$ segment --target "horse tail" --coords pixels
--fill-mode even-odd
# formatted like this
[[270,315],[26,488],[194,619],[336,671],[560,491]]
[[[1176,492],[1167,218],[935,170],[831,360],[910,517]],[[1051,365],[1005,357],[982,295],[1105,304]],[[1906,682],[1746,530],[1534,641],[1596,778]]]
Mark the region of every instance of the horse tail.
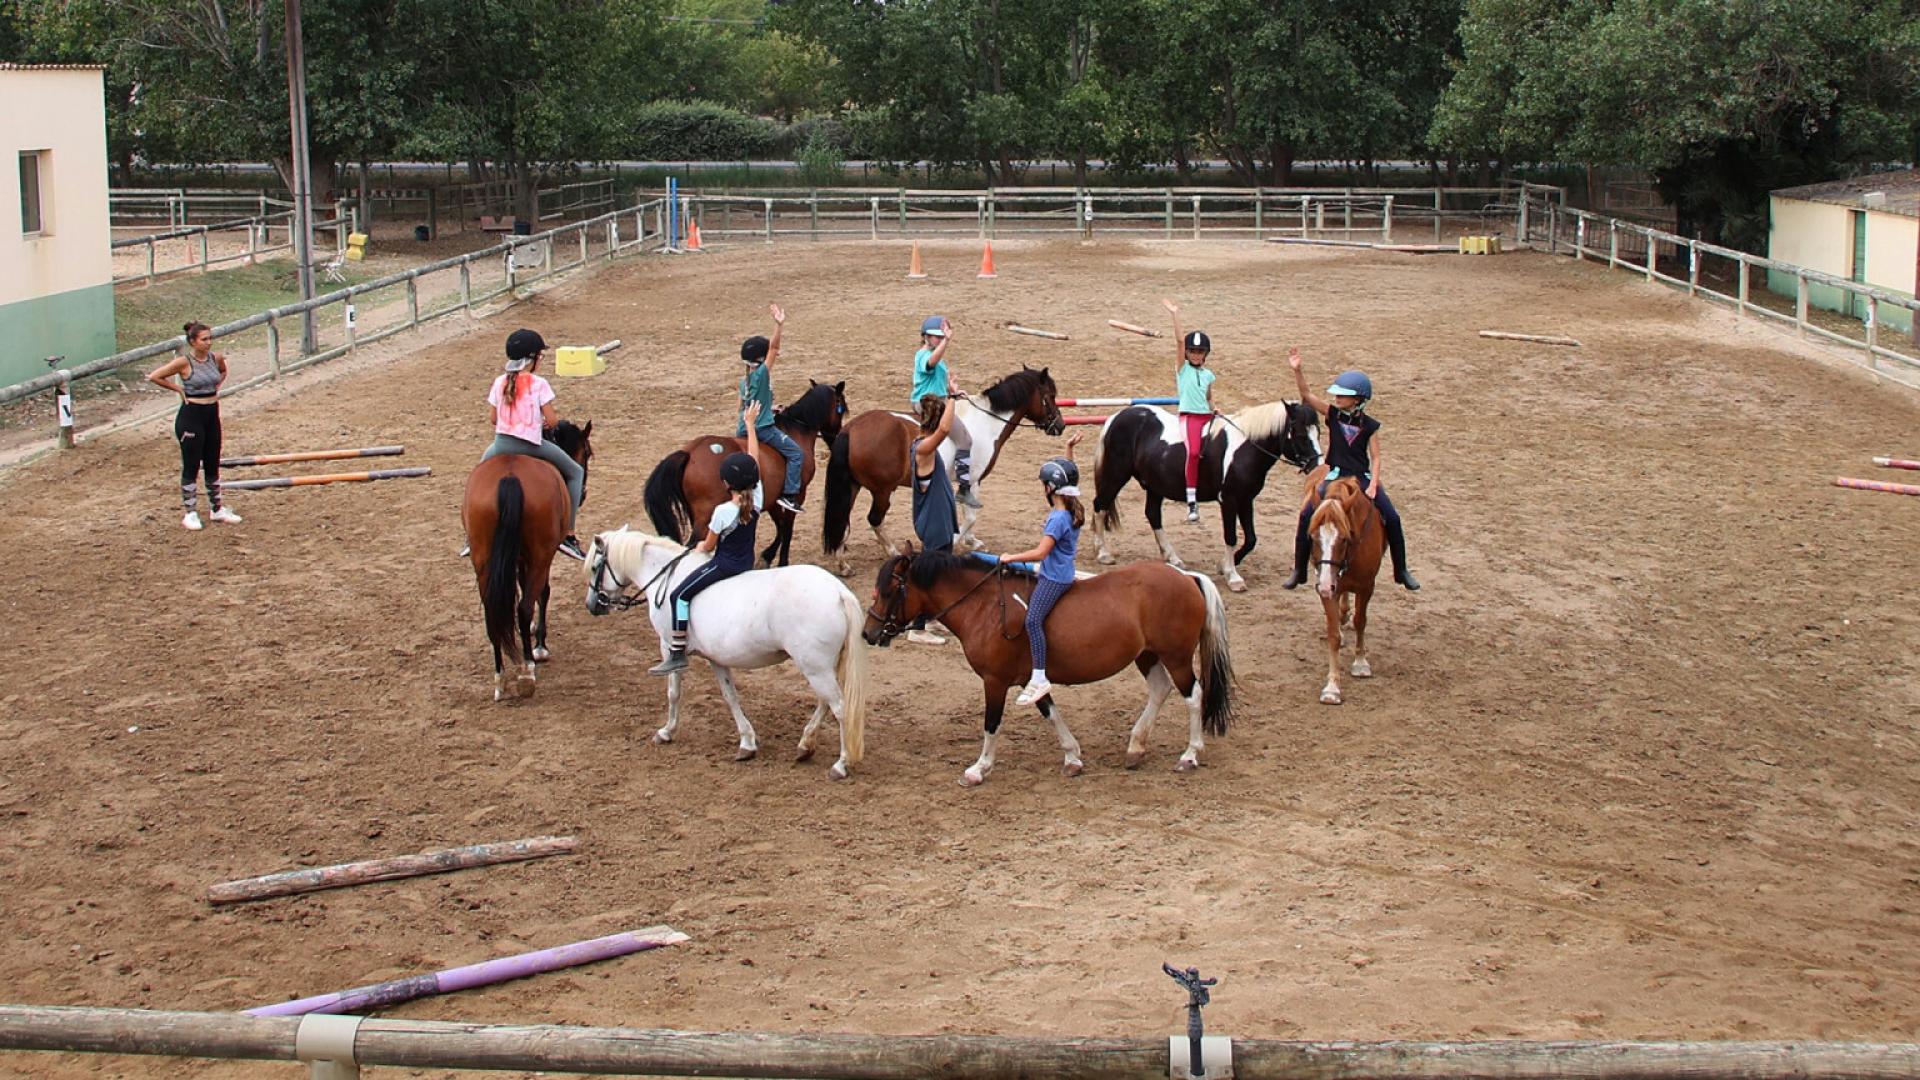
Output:
[[828,555],[836,553],[844,546],[850,521],[856,490],[850,462],[850,436],[844,430],[833,440],[828,465],[826,483],[826,502],[823,520],[823,548]]
[[497,520],[485,569],[483,599],[486,627],[490,640],[512,664],[518,664],[521,658],[516,626],[519,568],[522,557],[522,526],[524,506],[524,493],[520,480],[511,474],[499,479],[496,491]]
[[842,586],[840,600],[845,623],[845,635],[836,669],[836,675],[843,701],[841,724],[842,737],[849,764],[858,764],[864,757],[864,729],[867,709],[868,655],[863,633],[866,615],[857,598]]
[[1207,608],[1199,644],[1201,675],[1203,682],[1203,732],[1216,737],[1225,736],[1234,713],[1234,675],[1229,647],[1225,605],[1222,596],[1210,578],[1201,573],[1190,573],[1202,592]]
[[678,450],[664,457],[650,475],[644,489],[644,505],[656,533],[674,542],[683,542],[683,526],[690,531],[692,526],[692,509],[684,491],[684,474],[691,456],[684,450]]

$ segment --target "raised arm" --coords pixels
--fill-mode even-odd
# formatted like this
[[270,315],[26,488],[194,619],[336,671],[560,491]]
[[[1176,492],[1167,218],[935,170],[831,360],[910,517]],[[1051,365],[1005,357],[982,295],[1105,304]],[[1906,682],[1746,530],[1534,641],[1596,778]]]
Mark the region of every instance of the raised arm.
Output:
[[1084,437],[1084,430],[1077,430],[1067,438],[1064,457],[1070,462],[1074,461],[1074,450]]
[[1302,370],[1302,360],[1298,347],[1289,347],[1288,362],[1295,376],[1297,389],[1302,401],[1311,407],[1316,414],[1325,416],[1329,406],[1326,399],[1312,392]]
[[770,310],[775,326],[769,342],[769,351],[764,363],[768,368],[772,367],[779,357],[784,323],[786,317],[782,308],[777,304],[771,304]]
[[188,370],[188,362],[184,357],[176,356],[147,374],[146,379],[150,382],[184,397],[184,388],[179,383],[170,381],[174,376],[182,374]]
[[1177,365],[1186,363],[1184,335],[1180,317],[1181,308],[1175,301],[1163,298],[1163,306],[1172,314]]
[[746,453],[753,458],[757,464],[760,443],[757,437],[757,421],[762,410],[758,401],[747,403],[743,413],[743,421],[747,431],[746,438]]
[[942,328],[945,332],[931,351],[925,366],[925,370],[930,371],[944,360],[945,353],[951,340],[952,330],[949,320],[942,318]]

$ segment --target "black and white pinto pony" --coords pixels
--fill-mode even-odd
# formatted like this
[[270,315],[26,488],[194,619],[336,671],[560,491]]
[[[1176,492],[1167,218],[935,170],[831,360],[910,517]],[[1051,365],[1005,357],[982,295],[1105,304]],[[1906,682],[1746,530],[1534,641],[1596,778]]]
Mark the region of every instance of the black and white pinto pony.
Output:
[[[1246,585],[1237,567],[1257,546],[1253,505],[1274,465],[1282,460],[1305,473],[1319,464],[1321,453],[1316,413],[1304,403],[1279,401],[1249,407],[1237,414],[1217,416],[1207,425],[1196,490],[1199,502],[1219,502],[1224,542],[1220,568],[1232,592],[1245,591]],[[1176,568],[1185,568],[1163,530],[1163,502],[1184,503],[1186,446],[1182,423],[1174,413],[1153,406],[1131,406],[1115,414],[1102,426],[1095,452],[1095,493],[1092,518],[1099,562],[1109,565],[1115,561],[1107,549],[1106,534],[1119,526],[1116,498],[1129,481],[1137,481],[1146,493],[1145,515],[1163,559]],[[1245,543],[1236,550],[1237,527],[1245,532]]]

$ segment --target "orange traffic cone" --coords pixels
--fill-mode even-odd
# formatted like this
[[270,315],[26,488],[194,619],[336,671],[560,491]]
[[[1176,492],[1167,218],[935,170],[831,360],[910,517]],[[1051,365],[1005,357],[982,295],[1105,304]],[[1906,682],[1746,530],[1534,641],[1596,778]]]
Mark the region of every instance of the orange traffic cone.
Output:
[[687,240],[686,251],[699,251],[702,247],[699,227],[697,221],[690,221]]
[[912,247],[909,271],[907,275],[907,279],[925,279],[928,275],[923,271],[921,257],[917,242],[915,242]]
[[989,241],[985,244],[981,266],[978,277],[982,279],[991,279],[997,276],[994,263],[991,242]]

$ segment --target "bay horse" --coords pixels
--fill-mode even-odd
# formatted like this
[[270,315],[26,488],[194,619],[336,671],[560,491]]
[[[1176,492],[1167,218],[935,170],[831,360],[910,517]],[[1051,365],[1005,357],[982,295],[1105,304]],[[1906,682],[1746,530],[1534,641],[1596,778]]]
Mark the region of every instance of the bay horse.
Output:
[[[669,540],[695,542],[704,537],[713,509],[729,497],[718,468],[730,453],[746,451],[745,436],[711,435],[694,438],[661,460],[651,474],[644,488],[644,505],[654,529]],[[809,388],[798,400],[776,413],[775,425],[795,440],[802,452],[801,492],[803,497],[816,471],[815,448],[817,439],[833,440],[841,431],[847,409],[843,383],[825,384],[809,380]],[[758,461],[770,515],[776,526],[774,540],[759,553],[759,566],[788,566],[795,516],[773,503],[786,469],[786,459],[773,447],[761,442]]]
[[[1237,567],[1256,547],[1254,504],[1275,464],[1284,461],[1305,473],[1317,466],[1321,456],[1316,416],[1311,407],[1299,402],[1275,401],[1212,420],[1205,436],[1196,491],[1199,502],[1219,502],[1224,547],[1219,568],[1232,592],[1247,588]],[[1095,449],[1095,488],[1092,522],[1100,563],[1113,564],[1105,536],[1119,525],[1116,498],[1129,481],[1138,481],[1146,495],[1145,514],[1162,558],[1176,569],[1184,567],[1163,529],[1162,502],[1184,500],[1186,439],[1178,417],[1158,407],[1131,406],[1114,415],[1103,425]],[[1236,550],[1236,525],[1245,532],[1245,542]]]
[[[1329,483],[1310,519],[1309,534],[1314,541],[1317,588],[1325,613],[1329,668],[1327,682],[1320,694],[1322,704],[1339,704],[1343,701],[1339,680],[1342,623],[1351,621],[1357,642],[1351,672],[1358,679],[1373,675],[1366,654],[1365,632],[1368,608],[1385,545],[1385,530],[1377,509],[1356,478],[1344,477]],[[1308,484],[1309,506],[1315,501],[1320,470]]]
[[[567,531],[571,507],[564,479],[555,467],[530,455],[504,454],[483,461],[469,474],[461,512],[493,652],[495,672],[494,700],[532,697],[536,686],[536,663],[551,659],[546,640],[551,564]],[[565,420],[543,434],[587,470],[591,457],[591,421],[580,427]],[[525,661],[525,672],[516,676],[510,694],[505,675],[505,664],[517,666]]]
[[[1049,679],[1058,686],[1102,681],[1132,664],[1147,679],[1148,699],[1127,741],[1126,764],[1130,770],[1145,761],[1150,730],[1169,693],[1178,692],[1189,706],[1189,741],[1175,768],[1182,773],[1197,768],[1204,735],[1224,736],[1235,706],[1225,607],[1220,593],[1206,576],[1142,561],[1075,583],[1048,618]],[[1033,581],[964,555],[910,550],[889,557],[881,566],[864,628],[867,642],[883,647],[921,616],[941,622],[959,637],[969,663],[982,680],[985,694],[984,742],[980,757],[961,777],[964,786],[980,785],[995,765],[995,748],[1009,689],[1026,683],[1033,669],[1023,620]],[[1062,774],[1070,778],[1084,771],[1080,748],[1050,693],[1035,705],[1053,726],[1064,754]]]
[[[688,640],[689,653],[709,660],[739,732],[735,761],[751,760],[757,753],[757,735],[743,711],[731,671],[771,666],[789,658],[799,669],[816,697],[816,707],[800,738],[796,761],[810,760],[818,730],[827,712],[832,712],[840,726],[841,749],[828,777],[843,780],[863,756],[868,673],[866,646],[861,637],[864,615],[857,599],[838,578],[818,566],[804,565],[749,572],[711,586],[693,601]],[[624,528],[596,536],[587,554],[587,610],[596,617],[614,609],[646,603],[664,655],[671,625],[668,597],[673,586],[709,559],[675,542]],[[683,671],[668,677],[668,722],[654,734],[655,743],[671,743],[678,729]]]
[[[823,544],[827,556],[838,557],[842,577],[852,572],[844,549],[857,490],[864,489],[872,495],[867,521],[886,552],[896,551],[882,527],[896,489],[905,488],[911,481],[910,445],[919,435],[918,418],[911,413],[872,409],[853,418],[833,442],[828,464],[826,509],[823,518]],[[964,426],[971,440],[971,480],[976,491],[993,468],[1001,448],[1022,422],[1058,437],[1066,428],[1057,403],[1057,388],[1048,370],[1023,367],[985,390],[986,409],[964,400],[953,399],[956,426]],[[979,545],[971,533],[979,512],[962,505],[955,544]],[[949,476],[953,475],[954,444],[949,438],[938,451]]]

